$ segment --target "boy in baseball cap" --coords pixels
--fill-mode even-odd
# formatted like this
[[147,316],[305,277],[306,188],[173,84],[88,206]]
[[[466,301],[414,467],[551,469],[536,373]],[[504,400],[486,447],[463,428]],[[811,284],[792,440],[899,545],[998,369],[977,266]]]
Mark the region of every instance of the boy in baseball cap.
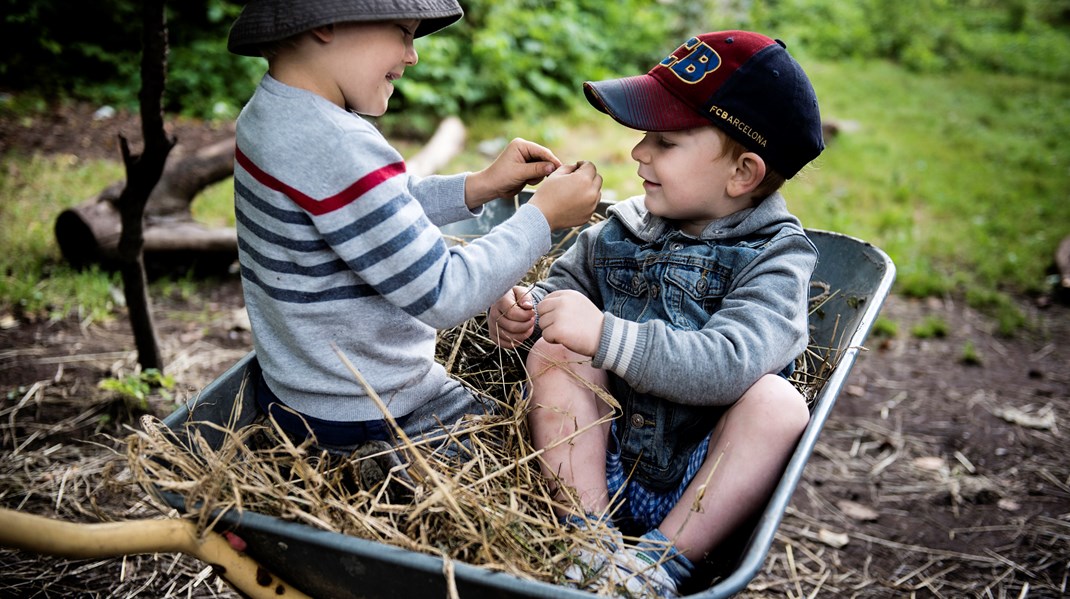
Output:
[[[266,56],[269,69],[237,120],[234,187],[241,277],[261,374],[255,386],[258,403],[294,438],[312,437],[319,446],[342,455],[373,442],[393,442],[394,432],[371,393],[386,400],[391,416],[410,437],[439,431],[469,413],[485,411],[485,404],[434,360],[436,330],[452,327],[479,313],[517,281],[550,248],[551,231],[586,223],[598,203],[601,180],[592,164],[564,167],[550,150],[531,142],[515,139],[489,167],[474,173],[419,178],[408,173],[403,157],[364,116],[384,114],[395,83],[419,59],[413,41],[458,20],[463,12],[455,0],[250,0],[232,27],[227,45],[234,53]],[[448,248],[437,226],[475,216],[485,203],[544,180],[530,201],[494,230],[465,247]],[[340,353],[364,376],[360,382]]]
[[[578,585],[675,597],[699,563],[765,504],[810,417],[805,399],[787,379],[808,342],[808,288],[818,253],[777,189],[822,152],[821,122],[815,93],[804,72],[779,41],[748,31],[721,31],[692,37],[644,75],[584,84],[590,104],[627,127],[646,132],[632,151],[645,193],[610,207],[608,219],[588,229],[532,290],[516,287],[494,303],[488,323],[496,343],[509,348],[539,336],[528,356],[533,446],[543,450],[542,470],[556,488],[560,516],[567,525],[601,531],[600,551],[576,550],[566,576]],[[626,546],[621,533],[638,536],[638,543]],[[609,392],[619,406],[611,407],[603,392]]]

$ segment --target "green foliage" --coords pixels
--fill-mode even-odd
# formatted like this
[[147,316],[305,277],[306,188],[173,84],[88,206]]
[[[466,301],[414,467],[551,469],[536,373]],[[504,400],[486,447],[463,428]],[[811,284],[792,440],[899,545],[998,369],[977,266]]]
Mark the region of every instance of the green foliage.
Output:
[[872,327],[871,334],[880,338],[894,338],[898,335],[899,327],[897,322],[883,316],[879,316]]
[[113,392],[120,396],[129,410],[147,411],[148,407],[148,398],[155,391],[168,401],[172,398],[170,391],[174,388],[175,382],[173,376],[165,375],[157,369],[151,368],[138,373],[119,378],[109,378],[102,380],[98,383],[99,388]]
[[462,21],[439,33],[417,41],[420,63],[405,73],[395,96],[395,119],[405,119],[409,113],[442,115],[478,112],[507,117],[541,114],[576,103],[583,81],[644,72],[684,40],[674,27],[673,4],[633,0],[606,2],[602,0],[473,0],[462,3],[467,13]]
[[69,154],[51,158],[4,156],[4,168],[0,173],[0,248],[0,304],[9,305],[17,314],[30,319],[58,319],[74,314],[84,321],[107,320],[121,297],[118,275],[101,273],[95,269],[77,273],[64,264],[51,230],[59,212],[78,203],[122,177],[122,165],[110,162],[86,163]]
[[[0,63],[0,87],[27,92],[42,98],[70,98],[134,110],[138,109],[142,23],[141,3],[134,0],[99,0],[88,2],[67,2],[63,0],[4,0],[5,14],[0,23],[0,54],[6,58]],[[251,93],[264,69],[264,60],[235,56],[226,51],[225,43],[230,24],[240,11],[241,3],[227,0],[192,0],[168,3],[167,10],[170,53],[168,59],[168,87],[165,94],[165,111],[207,118],[232,118]]]
[[187,47],[176,47],[171,51],[166,96],[166,107],[168,111],[207,119],[234,120],[252,93],[267,67],[266,61],[258,58],[240,57],[226,52],[224,44],[217,40],[197,40]]
[[[919,73],[977,69],[1070,81],[1070,61],[1052,59],[1070,55],[1070,0],[858,0],[850,3],[825,0],[768,0],[762,3],[739,0],[616,0],[464,0],[465,19],[441,32],[417,41],[421,62],[400,81],[387,122],[416,119],[415,130],[427,130],[441,115],[483,113],[501,117],[542,115],[582,101],[581,82],[645,71],[690,34],[722,28],[751,28],[785,40],[795,55],[826,59],[891,59]],[[141,4],[132,0],[99,0],[73,3],[60,0],[4,0],[5,15],[0,22],[0,87],[37,94],[41,98],[71,97],[135,110],[139,85]],[[170,52],[165,110],[205,118],[232,119],[250,95],[266,66],[262,59],[235,56],[225,50],[227,32],[243,3],[238,0],[194,0],[167,4]]]
[[[834,2],[827,0],[770,0],[749,4],[747,26],[776,36],[787,41],[792,51],[826,59],[881,58],[893,60],[916,72],[938,73],[969,69],[1042,77],[1070,82],[1070,61],[1052,58],[1070,56],[1070,36],[1068,32],[1070,3],[1066,0],[919,0],[908,2],[897,0],[858,0],[851,2]],[[717,23],[723,27],[736,27],[731,23]]]
[[26,268],[6,270],[0,278],[0,304],[10,305],[13,311],[24,318],[35,320],[41,319],[58,320],[74,315],[85,324],[110,320],[118,306],[123,304],[120,278],[118,273],[105,273],[96,268],[80,271],[61,265],[31,265]]
[[949,331],[949,325],[941,318],[934,316],[928,316],[923,321],[912,328],[911,332],[914,337],[921,339],[942,338],[946,337]]
[[972,340],[967,340],[963,347],[960,357],[960,362],[966,365],[975,366],[980,366],[983,362],[983,357],[975,345]]

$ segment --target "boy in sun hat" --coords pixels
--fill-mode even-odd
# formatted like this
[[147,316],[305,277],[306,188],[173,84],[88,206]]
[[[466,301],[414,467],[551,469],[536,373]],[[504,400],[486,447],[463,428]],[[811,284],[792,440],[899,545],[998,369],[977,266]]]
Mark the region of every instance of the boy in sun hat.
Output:
[[[562,522],[603,531],[602,553],[578,549],[566,575],[577,584],[620,585],[628,592],[675,596],[701,560],[765,504],[810,417],[805,400],[787,378],[807,344],[808,287],[818,254],[777,189],[824,149],[816,95],[804,72],[779,41],[750,31],[723,31],[694,36],[644,75],[584,84],[588,102],[627,127],[646,132],[632,151],[645,193],[610,207],[608,219],[585,230],[571,249],[554,263],[546,279],[530,289],[515,287],[492,306],[488,322],[496,343],[509,348],[541,334],[528,355],[533,446],[542,450],[542,472],[557,485]],[[595,389],[607,390],[620,405],[616,410],[598,396]],[[616,418],[561,441],[612,413]],[[636,545],[624,545],[620,531],[640,537]],[[580,505],[572,504],[563,487],[572,488]]]
[[[452,327],[480,312],[517,281],[550,246],[550,231],[586,223],[599,200],[601,180],[592,164],[564,167],[548,148],[516,139],[482,172],[420,178],[408,174],[402,156],[364,116],[383,115],[397,79],[418,61],[413,39],[435,32],[463,16],[454,0],[251,0],[231,27],[227,48],[238,54],[267,57],[269,68],[236,123],[235,202],[243,290],[262,376],[257,380],[256,401],[291,435],[301,439],[312,435],[320,446],[343,454],[368,443],[390,441],[394,432],[369,394],[378,394],[393,418],[411,437],[453,423],[466,413],[484,411],[483,403],[434,361],[436,329]],[[465,247],[448,248],[437,226],[475,216],[488,200],[515,195],[524,185],[542,182],[536,194],[511,219]],[[338,353],[350,360],[369,385],[360,384]]]

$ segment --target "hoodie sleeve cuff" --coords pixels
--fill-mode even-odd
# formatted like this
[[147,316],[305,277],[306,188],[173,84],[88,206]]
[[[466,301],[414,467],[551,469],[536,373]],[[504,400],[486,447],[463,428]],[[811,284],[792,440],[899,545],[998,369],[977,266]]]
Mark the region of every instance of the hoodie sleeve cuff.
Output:
[[639,373],[641,367],[639,358],[647,342],[646,331],[640,324],[618,318],[605,312],[600,343],[597,353],[592,359],[592,366],[612,371],[626,380],[635,380]]

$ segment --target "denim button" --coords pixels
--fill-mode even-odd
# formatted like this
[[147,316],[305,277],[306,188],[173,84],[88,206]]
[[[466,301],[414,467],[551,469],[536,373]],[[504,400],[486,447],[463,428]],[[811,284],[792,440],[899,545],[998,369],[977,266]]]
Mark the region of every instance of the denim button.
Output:
[[696,282],[696,287],[700,292],[705,290],[707,287],[707,283],[705,279],[701,279]]
[[653,285],[650,290],[650,294],[652,298],[656,298],[658,296],[659,288],[657,285]]
[[676,242],[670,245],[670,250],[675,251],[679,251],[684,246],[680,243]]
[[640,414],[636,413],[631,416],[631,425],[635,428],[639,428],[643,427],[645,423],[645,418]]
[[635,275],[634,275],[632,279],[632,283],[633,287],[637,288],[640,286],[641,280],[640,276],[637,274]]

